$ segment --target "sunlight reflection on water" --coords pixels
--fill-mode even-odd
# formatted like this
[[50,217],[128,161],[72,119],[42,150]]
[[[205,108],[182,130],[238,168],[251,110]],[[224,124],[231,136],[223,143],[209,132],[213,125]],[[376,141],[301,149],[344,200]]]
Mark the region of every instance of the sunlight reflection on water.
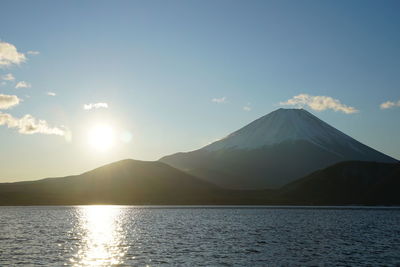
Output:
[[115,206],[86,206],[78,208],[77,211],[79,218],[79,234],[81,237],[82,242],[76,255],[71,259],[71,263],[75,266],[87,266],[100,265],[105,266],[121,264],[128,246],[124,246],[125,236],[123,229],[123,219],[121,207]]
[[339,266],[400,266],[400,209],[374,208],[258,208],[162,207],[108,206],[88,206],[44,207],[0,207],[0,266],[172,266]]

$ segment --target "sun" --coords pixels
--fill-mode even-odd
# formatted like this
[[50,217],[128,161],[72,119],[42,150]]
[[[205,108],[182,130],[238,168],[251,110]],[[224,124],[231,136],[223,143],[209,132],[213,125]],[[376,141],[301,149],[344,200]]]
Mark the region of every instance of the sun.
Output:
[[115,140],[113,128],[108,125],[98,125],[89,130],[88,135],[88,142],[95,150],[100,151],[106,151],[110,149],[111,149],[114,144],[114,138]]

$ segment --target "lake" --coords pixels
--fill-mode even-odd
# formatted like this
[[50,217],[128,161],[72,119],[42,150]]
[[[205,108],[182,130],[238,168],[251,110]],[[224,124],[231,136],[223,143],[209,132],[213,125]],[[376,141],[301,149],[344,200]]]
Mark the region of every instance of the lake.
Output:
[[146,266],[165,266],[169,265],[190,266],[268,266],[325,265],[392,266],[400,264],[400,208],[363,208],[351,207],[347,208],[255,207],[150,207],[124,206],[38,206],[36,207],[0,207],[0,266],[9,265],[45,265],[49,266],[70,265],[82,266],[89,265],[107,266],[111,265]]

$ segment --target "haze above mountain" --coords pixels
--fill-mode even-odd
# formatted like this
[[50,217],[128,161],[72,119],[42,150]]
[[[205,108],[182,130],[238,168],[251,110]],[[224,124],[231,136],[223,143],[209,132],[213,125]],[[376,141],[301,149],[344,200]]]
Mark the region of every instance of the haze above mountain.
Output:
[[225,188],[246,189],[277,188],[317,170],[321,169],[338,162],[351,160],[385,162],[395,163],[398,161],[361,143],[324,122],[304,109],[279,109],[256,120],[244,127],[222,139],[195,151],[175,154],[161,158],[160,161]]

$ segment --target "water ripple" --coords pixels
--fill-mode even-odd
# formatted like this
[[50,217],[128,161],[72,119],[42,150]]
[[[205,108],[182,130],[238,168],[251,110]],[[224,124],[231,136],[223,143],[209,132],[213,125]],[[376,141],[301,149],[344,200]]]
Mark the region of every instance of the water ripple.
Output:
[[400,209],[316,209],[264,208],[255,209],[213,208],[146,208],[123,206],[85,206],[83,207],[0,207],[0,265],[42,265],[111,266],[115,265],[142,266],[168,266],[173,265],[214,266],[256,266],[275,265],[296,266],[300,265],[317,266],[349,265],[368,266],[395,266],[400,264]]

